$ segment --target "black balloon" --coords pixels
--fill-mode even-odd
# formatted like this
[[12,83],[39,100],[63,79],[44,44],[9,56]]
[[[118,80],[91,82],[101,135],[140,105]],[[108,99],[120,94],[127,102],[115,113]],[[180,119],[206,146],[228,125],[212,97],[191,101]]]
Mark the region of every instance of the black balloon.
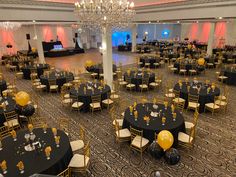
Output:
[[163,150],[158,144],[156,141],[153,141],[151,145],[149,147],[149,151],[152,157],[157,158],[155,159],[160,159],[165,154]]
[[174,148],[172,148],[168,150],[165,152],[165,159],[168,164],[173,165],[177,164],[180,160],[180,156],[178,150]]
[[34,114],[35,110],[34,106],[30,104],[27,105],[22,108],[21,116],[22,115],[27,116],[25,117],[32,116]]
[[16,104],[15,108],[15,112],[20,115],[22,114],[22,107],[20,105]]

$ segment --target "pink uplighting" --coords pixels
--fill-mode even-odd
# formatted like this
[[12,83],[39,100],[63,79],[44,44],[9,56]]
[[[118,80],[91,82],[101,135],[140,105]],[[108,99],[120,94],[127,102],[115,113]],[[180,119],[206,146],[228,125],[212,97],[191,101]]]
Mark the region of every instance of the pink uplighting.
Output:
[[[0,56],[2,56],[4,54],[11,54],[16,53],[17,49],[18,50],[14,39],[14,35],[12,31],[0,30],[0,39],[1,43],[0,45],[2,48],[0,51]],[[11,49],[6,47],[7,44],[11,44],[12,46],[12,48]]]
[[199,41],[203,42],[207,42],[208,40],[211,27],[211,24],[208,22],[206,22],[202,24],[202,29],[201,33],[199,37]]
[[215,40],[216,38],[215,42],[215,46],[220,47],[220,48],[224,46],[225,39],[226,29],[226,22],[218,22],[217,24],[216,22],[215,31]]
[[57,32],[58,40],[62,42],[63,47],[68,47],[67,38],[67,34],[66,36],[65,29],[62,27],[57,27]]
[[43,33],[43,37],[44,41],[49,42],[51,40],[55,40],[53,36],[52,27],[48,26],[43,26],[43,30],[42,28]]

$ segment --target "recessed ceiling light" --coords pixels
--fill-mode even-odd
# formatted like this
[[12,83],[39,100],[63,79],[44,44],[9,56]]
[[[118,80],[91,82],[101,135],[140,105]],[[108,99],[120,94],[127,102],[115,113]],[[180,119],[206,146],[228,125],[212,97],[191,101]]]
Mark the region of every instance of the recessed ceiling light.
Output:
[[149,21],[149,25],[151,22],[152,21]]
[[220,20],[224,18],[223,17],[219,17]]
[[180,21],[177,21],[177,23],[180,23]]
[[33,20],[33,24],[34,23],[37,21]]
[[158,23],[161,21],[157,20],[157,24]]

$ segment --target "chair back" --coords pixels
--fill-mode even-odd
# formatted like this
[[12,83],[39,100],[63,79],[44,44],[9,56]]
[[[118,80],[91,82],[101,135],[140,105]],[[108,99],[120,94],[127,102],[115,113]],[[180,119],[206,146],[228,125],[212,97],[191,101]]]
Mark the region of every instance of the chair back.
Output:
[[174,95],[175,93],[175,98],[179,98],[180,96],[180,91],[174,90],[173,91]]
[[199,114],[197,110],[194,112],[194,117],[193,115],[194,119],[193,121],[194,125],[196,125],[199,117]]
[[59,129],[65,131],[65,132],[69,132],[70,128],[70,125],[69,118],[60,118],[59,121]]
[[100,103],[101,101],[101,95],[95,95],[91,96],[92,103]]
[[188,101],[191,102],[198,103],[199,99],[199,95],[196,95],[188,94]]
[[57,85],[57,83],[55,79],[48,79],[48,82],[50,86],[53,85]]
[[141,137],[140,140],[140,146],[138,147],[142,147],[142,140],[143,134],[143,130],[138,130],[134,128],[133,129],[130,125],[131,140],[132,141],[136,136],[140,136]]
[[35,128],[42,128],[44,124],[46,124],[47,123],[45,118],[39,117],[30,117],[30,122],[33,126]]
[[63,171],[56,176],[63,177],[71,177],[71,168],[69,167]]
[[10,131],[8,127],[9,126],[4,126],[0,127],[0,140],[9,136],[10,136]]
[[[190,130],[189,141],[187,141],[191,144],[193,144],[193,142],[195,139],[195,135],[196,125],[194,125]],[[191,140],[192,137],[192,142]]]
[[81,125],[79,125],[79,138],[82,140],[86,139],[85,138],[85,128]]
[[145,83],[145,85],[149,85],[149,77],[144,77],[143,76],[142,81],[143,86]]
[[[18,121],[18,114],[14,111],[10,111],[12,112],[4,112],[4,115],[7,122],[11,121],[12,120],[17,119]],[[11,126],[10,124],[9,126]]]
[[183,113],[185,105],[185,101],[181,102],[180,102],[176,104],[176,108],[182,113]]
[[89,142],[85,145],[84,150],[84,167],[87,167],[86,159],[89,158],[90,160],[90,142]]
[[131,77],[126,77],[126,82],[129,84],[131,84]]

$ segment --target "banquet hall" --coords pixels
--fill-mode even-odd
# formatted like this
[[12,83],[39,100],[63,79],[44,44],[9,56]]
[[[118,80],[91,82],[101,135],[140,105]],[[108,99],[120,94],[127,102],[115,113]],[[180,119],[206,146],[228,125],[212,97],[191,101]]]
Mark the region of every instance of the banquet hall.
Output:
[[78,177],[82,176],[101,177],[187,177],[191,176],[218,177],[236,177],[236,94],[236,0],[72,0],[0,0],[0,147],[0,177]]

